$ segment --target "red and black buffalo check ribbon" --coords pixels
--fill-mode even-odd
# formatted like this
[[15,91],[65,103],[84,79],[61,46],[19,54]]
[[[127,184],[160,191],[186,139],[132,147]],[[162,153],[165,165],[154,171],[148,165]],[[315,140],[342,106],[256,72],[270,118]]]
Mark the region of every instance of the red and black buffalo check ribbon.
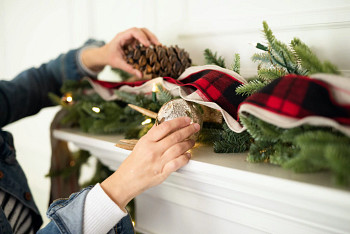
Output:
[[234,118],[237,119],[238,105],[246,98],[236,94],[235,89],[243,83],[233,77],[225,73],[219,71],[213,70],[203,70],[196,73],[193,73],[186,77],[180,80],[172,79],[174,78],[164,77],[164,80],[182,86],[193,87],[197,89],[206,97],[207,101],[214,102],[227,112]]
[[333,93],[337,91],[334,87],[331,89],[329,84],[322,81],[303,76],[295,75],[287,75],[287,76],[279,78],[275,80],[256,93],[247,98],[241,105],[250,104],[277,114],[299,119],[312,116],[320,116],[332,119],[341,124],[350,125],[350,104],[341,104],[335,99]]
[[[227,74],[223,72],[215,70],[207,69],[192,74],[180,80],[175,79],[170,77],[164,77],[163,79],[168,82],[181,86],[194,88],[198,90],[207,100],[204,101],[214,102],[227,112],[234,118],[237,119],[238,105],[246,98],[236,94],[235,90],[242,82]],[[143,84],[148,81],[126,82],[120,82],[116,83],[110,82],[100,81],[96,80],[98,81],[93,81],[103,86],[110,89],[116,89],[124,85],[127,85],[132,87],[139,86]]]

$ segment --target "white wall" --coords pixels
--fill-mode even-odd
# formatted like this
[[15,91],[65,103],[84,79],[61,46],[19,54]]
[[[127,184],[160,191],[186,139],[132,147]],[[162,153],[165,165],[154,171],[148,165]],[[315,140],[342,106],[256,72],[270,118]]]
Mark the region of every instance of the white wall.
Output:
[[[168,45],[176,44],[188,50],[195,64],[203,64],[202,50],[209,48],[225,57],[228,65],[232,62],[234,53],[241,53],[242,76],[254,75],[257,67],[250,60],[251,55],[257,50],[248,43],[263,41],[262,30],[262,21],[266,20],[279,39],[288,42],[296,35],[309,45],[321,58],[332,60],[345,74],[350,75],[350,2],[346,0],[322,0],[316,1],[294,0],[282,1],[266,0],[262,1],[254,0],[239,1],[229,0],[179,0],[175,1],[165,0],[131,0],[127,1],[107,0],[102,1],[84,0],[0,0],[0,77],[10,80],[19,72],[31,66],[37,66],[62,52],[79,45],[90,37],[108,41],[118,32],[134,26],[147,27],[155,33],[163,44]],[[51,108],[42,111],[34,117],[29,117],[5,127],[14,134],[18,157],[27,175],[36,200],[44,217],[46,210],[49,182],[44,176],[48,171],[50,156],[49,129],[50,122],[58,108]]]

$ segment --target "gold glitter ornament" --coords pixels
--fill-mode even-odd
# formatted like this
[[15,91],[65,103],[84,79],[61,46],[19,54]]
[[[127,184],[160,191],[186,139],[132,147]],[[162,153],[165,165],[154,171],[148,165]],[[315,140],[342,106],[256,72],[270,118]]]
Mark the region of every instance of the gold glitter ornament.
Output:
[[[202,113],[197,104],[196,104],[192,102],[186,101],[183,99],[173,99],[162,106],[159,111],[156,120],[156,125],[158,125],[166,121],[174,119],[180,117],[188,117],[190,118],[192,123],[197,123],[202,127],[203,120],[202,115]],[[197,132],[197,133],[190,137],[190,139],[196,140],[199,136],[199,132]]]

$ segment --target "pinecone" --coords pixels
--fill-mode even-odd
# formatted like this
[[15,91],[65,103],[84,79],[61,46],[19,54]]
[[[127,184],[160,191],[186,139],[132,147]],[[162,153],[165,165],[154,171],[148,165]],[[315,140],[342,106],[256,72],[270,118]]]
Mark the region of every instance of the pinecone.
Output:
[[191,60],[188,53],[183,49],[181,49],[177,46],[173,47],[159,46],[155,46],[145,47],[141,45],[137,45],[136,47],[129,46],[123,50],[126,57],[127,62],[137,69],[144,73],[145,76],[150,78],[161,77],[167,77],[177,78],[183,73],[185,69],[191,66]]

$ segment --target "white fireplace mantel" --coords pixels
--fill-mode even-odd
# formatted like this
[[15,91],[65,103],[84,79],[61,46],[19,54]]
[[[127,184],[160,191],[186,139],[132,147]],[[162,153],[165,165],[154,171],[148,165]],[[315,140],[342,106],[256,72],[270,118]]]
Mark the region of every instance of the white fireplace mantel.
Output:
[[[136,198],[136,229],[144,233],[176,234],[183,233],[299,233],[350,233],[350,191],[335,187],[332,183],[329,173],[298,174],[270,164],[253,164],[245,161],[246,154],[215,154],[211,147],[202,146],[192,149],[193,157],[187,165],[173,174],[163,183],[145,192]],[[130,152],[114,146],[123,137],[116,135],[96,135],[88,134],[72,129],[54,130],[54,136],[73,143],[80,148],[89,151],[112,170],[116,170]]]

